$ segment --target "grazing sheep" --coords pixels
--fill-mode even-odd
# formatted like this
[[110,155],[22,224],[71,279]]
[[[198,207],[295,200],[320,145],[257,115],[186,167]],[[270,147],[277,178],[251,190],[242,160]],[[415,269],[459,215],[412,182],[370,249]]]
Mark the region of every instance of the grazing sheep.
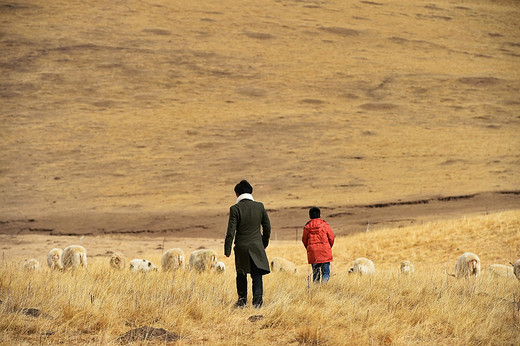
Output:
[[79,245],[72,245],[67,247],[63,250],[62,257],[62,265],[64,269],[72,268],[75,269],[81,267],[87,268],[87,255],[86,250],[83,246]]
[[271,271],[276,272],[283,272],[296,273],[297,269],[296,270],[296,265],[292,262],[281,257],[273,257],[270,262],[271,270]]
[[47,258],[47,263],[51,270],[62,270],[63,268],[62,261],[61,261],[63,250],[59,248],[54,248],[49,251]]
[[126,257],[121,253],[113,253],[110,258],[110,266],[115,269],[119,270],[123,270],[126,266]]
[[402,261],[400,265],[400,270],[401,274],[410,274],[414,273],[414,265],[411,261],[407,260],[403,261]]
[[363,275],[374,275],[375,273],[375,267],[374,262],[366,258],[357,258],[354,262],[354,264],[352,268],[350,268],[349,273],[357,273]]
[[221,274],[221,273],[225,272],[226,268],[224,263],[219,261],[219,262],[216,263],[214,268],[214,272]]
[[507,265],[497,264],[491,264],[489,267],[490,274],[497,277],[513,277],[515,276],[513,267]]
[[154,264],[149,261],[145,259],[134,259],[130,261],[130,270],[132,273],[136,273],[141,272],[146,273],[150,271],[157,271],[158,269]]
[[475,253],[466,252],[460,256],[457,262],[455,269],[455,277],[458,278],[473,276],[480,276],[481,264],[479,257]]
[[179,269],[185,269],[185,258],[183,250],[179,248],[173,248],[166,251],[162,256],[161,262],[162,270],[169,271]]
[[519,259],[513,264],[514,263],[510,263],[513,267],[514,273],[518,280],[520,280],[520,259]]
[[26,260],[23,265],[24,269],[28,271],[32,271],[39,270],[40,268],[40,262],[35,259],[28,259],[30,260]]
[[189,262],[190,267],[200,272],[204,271],[208,271],[212,268],[214,268],[217,262],[217,254],[214,250],[210,249],[202,249],[193,251],[190,255]]

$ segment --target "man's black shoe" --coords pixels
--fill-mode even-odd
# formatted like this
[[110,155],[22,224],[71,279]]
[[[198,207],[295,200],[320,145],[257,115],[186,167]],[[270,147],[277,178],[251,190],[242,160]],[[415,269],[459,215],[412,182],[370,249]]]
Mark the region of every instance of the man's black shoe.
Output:
[[235,302],[234,307],[237,308],[244,308],[246,305],[246,300],[242,299],[239,299]]
[[263,300],[261,296],[259,297],[253,297],[253,299],[252,303],[254,307],[258,309],[259,308],[263,305]]

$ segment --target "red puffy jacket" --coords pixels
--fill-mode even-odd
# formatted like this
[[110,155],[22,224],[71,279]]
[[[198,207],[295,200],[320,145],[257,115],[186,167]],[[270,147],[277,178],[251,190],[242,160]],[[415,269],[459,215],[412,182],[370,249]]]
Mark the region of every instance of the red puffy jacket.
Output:
[[303,230],[302,241],[307,251],[308,263],[311,264],[331,262],[333,258],[331,249],[334,243],[334,234],[329,224],[319,217],[308,221]]

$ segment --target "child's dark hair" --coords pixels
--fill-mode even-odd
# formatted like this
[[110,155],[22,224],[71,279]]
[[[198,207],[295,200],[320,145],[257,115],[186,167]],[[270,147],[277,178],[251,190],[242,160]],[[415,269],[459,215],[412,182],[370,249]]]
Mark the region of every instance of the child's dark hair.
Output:
[[321,212],[319,208],[317,207],[311,207],[309,211],[309,216],[311,219],[320,218]]

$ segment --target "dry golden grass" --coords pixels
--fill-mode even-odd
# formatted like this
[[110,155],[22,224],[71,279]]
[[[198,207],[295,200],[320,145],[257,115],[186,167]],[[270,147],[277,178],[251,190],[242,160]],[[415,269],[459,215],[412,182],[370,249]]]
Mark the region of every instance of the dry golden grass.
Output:
[[[475,345],[483,344],[510,345],[520,344],[520,282],[514,278],[493,278],[485,268],[492,263],[506,263],[520,257],[520,213],[515,211],[393,229],[388,229],[338,238],[334,248],[334,266],[332,280],[326,285],[309,285],[305,269],[296,275],[273,273],[265,277],[265,306],[258,311],[250,307],[239,310],[231,308],[235,298],[234,268],[230,265],[225,275],[197,274],[187,271],[170,274],[160,272],[138,275],[110,270],[107,259],[93,258],[86,271],[60,273],[45,269],[30,273],[24,272],[14,263],[4,263],[0,269],[0,344],[118,344],[117,337],[134,328],[145,326],[161,328],[180,336],[177,344],[328,344],[333,345],[394,344],[399,345],[422,344]],[[446,266],[452,272],[457,256],[466,251],[473,251],[481,257],[483,272],[478,279],[455,279],[445,274]],[[301,243],[275,242],[268,248],[269,256],[283,256],[299,265],[305,264],[305,252]],[[377,273],[372,277],[349,276],[345,273],[354,259],[365,255],[375,261]],[[412,259],[417,266],[414,276],[400,276],[397,270],[402,259]],[[21,311],[25,308],[38,308],[41,312],[40,317],[31,317]],[[159,254],[146,257],[160,264]],[[256,321],[248,319],[255,314],[264,316]]]

